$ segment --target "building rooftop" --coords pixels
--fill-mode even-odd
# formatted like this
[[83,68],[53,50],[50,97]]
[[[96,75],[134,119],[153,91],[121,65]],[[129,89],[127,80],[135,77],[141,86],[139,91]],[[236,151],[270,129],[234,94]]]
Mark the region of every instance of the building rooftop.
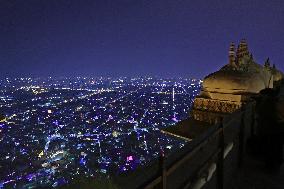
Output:
[[207,131],[211,124],[210,124],[206,122],[200,121],[190,118],[187,119],[179,122],[175,125],[162,130],[164,133],[182,138],[186,139],[187,140],[191,140],[195,138],[201,134]]

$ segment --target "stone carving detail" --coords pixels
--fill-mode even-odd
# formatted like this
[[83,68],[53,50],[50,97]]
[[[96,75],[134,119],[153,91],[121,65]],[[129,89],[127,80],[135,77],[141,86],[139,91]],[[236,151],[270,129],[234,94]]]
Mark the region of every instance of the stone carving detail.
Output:
[[217,119],[221,117],[220,116],[225,114],[227,113],[231,113],[235,111],[241,107],[241,103],[227,101],[223,101],[210,99],[200,98],[196,98],[194,101],[193,108],[191,112],[191,116],[196,120],[203,121],[213,124],[216,123]]
[[237,103],[225,101],[215,100],[210,99],[196,98],[194,102],[194,104],[193,109],[200,110],[204,110],[212,112],[229,113],[231,113],[235,111],[240,108],[241,105]]

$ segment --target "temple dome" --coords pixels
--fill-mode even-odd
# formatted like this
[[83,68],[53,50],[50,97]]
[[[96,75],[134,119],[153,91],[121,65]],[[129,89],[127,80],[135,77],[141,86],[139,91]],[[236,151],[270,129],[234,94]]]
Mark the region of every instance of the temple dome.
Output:
[[263,66],[256,63],[248,49],[248,46],[245,40],[241,40],[236,52],[234,43],[230,44],[228,56],[228,63],[219,70],[205,77],[203,81],[201,93],[195,98],[192,110],[190,114],[194,120],[202,121],[207,123],[214,124],[219,118],[236,111],[249,101],[257,94],[264,89],[273,87],[279,84],[279,82],[274,82],[283,78],[282,73],[277,70],[274,65],[271,68],[270,63],[268,58]]
[[210,75],[209,75],[204,79],[203,84],[203,90],[207,92],[208,93],[216,92],[221,93],[239,94],[240,93],[257,93],[261,90],[265,88],[269,87],[269,74],[258,72],[245,72],[233,70],[220,70]]
[[253,58],[252,54],[249,53],[245,40],[242,40],[237,50],[237,54],[234,53],[234,44],[232,43],[229,49],[229,63],[224,66],[218,71],[211,74],[205,77],[203,83],[203,88],[200,96],[204,98],[208,98],[229,101],[241,102],[243,100],[242,94],[254,93],[258,93],[262,90],[266,88],[272,88],[274,79],[270,69],[268,69],[256,63]]

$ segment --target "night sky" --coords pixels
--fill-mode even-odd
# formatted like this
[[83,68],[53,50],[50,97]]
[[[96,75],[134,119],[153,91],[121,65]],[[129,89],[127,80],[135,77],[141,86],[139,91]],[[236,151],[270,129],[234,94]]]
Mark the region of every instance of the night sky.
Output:
[[227,58],[229,43],[233,41],[237,42],[242,38],[246,38],[249,46],[257,62],[262,64],[269,55],[272,63],[284,71],[284,0],[262,0],[232,0],[226,1],[220,0],[120,0],[13,0],[0,0],[0,75],[16,77],[23,76],[132,76],[191,77],[202,78],[210,72],[215,71],[228,62]]

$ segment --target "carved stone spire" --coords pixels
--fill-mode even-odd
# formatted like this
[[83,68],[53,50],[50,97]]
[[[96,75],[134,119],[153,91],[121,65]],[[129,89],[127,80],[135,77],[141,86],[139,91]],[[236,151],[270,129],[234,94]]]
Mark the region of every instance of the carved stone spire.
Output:
[[267,58],[264,64],[265,69],[266,68],[270,68],[270,62],[269,58]]
[[234,67],[236,67],[236,64],[235,55],[236,57],[235,52],[235,45],[232,41],[229,48],[229,65],[230,65]]
[[248,46],[245,39],[242,39],[239,45],[238,44],[237,53],[237,60],[239,60],[245,56],[249,56]]

